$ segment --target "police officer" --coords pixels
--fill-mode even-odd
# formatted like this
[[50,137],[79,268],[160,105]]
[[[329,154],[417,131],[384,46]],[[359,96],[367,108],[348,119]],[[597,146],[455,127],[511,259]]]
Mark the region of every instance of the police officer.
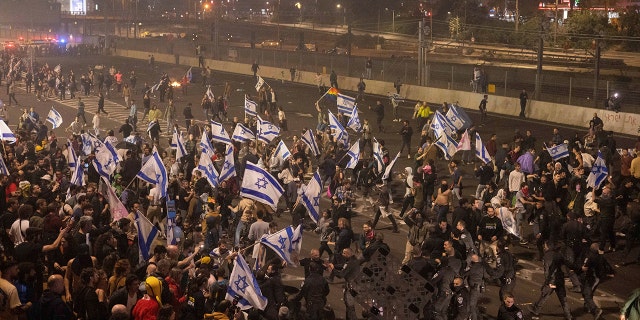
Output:
[[434,275],[430,282],[432,286],[438,289],[434,304],[434,315],[433,319],[438,320],[445,320],[447,316],[447,311],[452,295],[451,284],[456,276],[456,272],[453,267],[449,265],[450,259],[445,259],[442,263],[440,269]]
[[584,299],[586,308],[594,317],[594,319],[600,319],[602,313],[602,309],[598,308],[593,299],[594,293],[603,277],[613,277],[613,270],[602,254],[598,254],[599,247],[597,243],[593,243],[590,247],[585,259],[583,261],[580,278],[582,285],[582,295]]
[[492,279],[499,279],[500,283],[500,287],[499,296],[501,300],[506,292],[513,292],[515,285],[515,259],[509,251],[505,241],[501,239],[497,244],[497,250],[498,252],[496,260],[496,269],[489,272]]
[[330,291],[327,280],[322,275],[323,266],[318,264],[313,263],[309,265],[309,274],[305,279],[304,283],[299,293],[294,297],[293,301],[299,302],[303,298],[305,299],[306,311],[309,320],[319,320],[322,312],[326,304],[326,297]]
[[[484,289],[484,279],[489,277],[485,268],[485,264],[481,263],[480,258],[477,254],[470,254],[470,259],[471,263],[468,265],[468,270],[464,274],[465,278],[466,277],[469,288],[469,305],[476,306],[479,299],[480,295]],[[470,317],[471,320],[475,320],[478,319],[478,308],[471,307],[469,311]]]
[[560,238],[564,239],[565,247],[565,255],[564,253],[565,264],[569,270],[569,277],[573,285],[572,292],[582,292],[581,284],[575,271],[580,268],[581,264],[576,265],[576,261],[583,256],[584,247],[587,241],[586,242],[585,230],[583,224],[577,220],[577,215],[573,212],[569,212],[567,215],[567,220],[562,227]]
[[532,212],[533,232],[535,239],[536,246],[538,250],[537,260],[542,260],[544,253],[544,243],[549,239],[550,235],[550,229],[548,215],[547,211],[543,208],[543,202],[536,202]]
[[[325,262],[321,257],[318,249],[315,248],[310,251],[310,257],[301,259],[300,260],[299,264],[304,267],[305,279],[309,276],[312,271],[316,271],[322,276],[324,272],[327,268]],[[312,268],[316,266],[318,268]]]
[[531,313],[537,317],[541,308],[544,303],[554,291],[558,298],[563,309],[566,320],[571,320],[572,318],[571,312],[566,300],[566,291],[564,283],[564,273],[561,268],[563,264],[563,258],[556,243],[547,241],[544,246],[545,252],[543,258],[543,262],[545,274],[545,280],[541,289],[540,297],[530,308]]
[[451,287],[452,291],[452,298],[451,298],[447,314],[449,320],[467,320],[469,316],[470,303],[469,302],[469,292],[467,288],[463,285],[464,281],[461,276],[455,276]]
[[499,308],[498,313],[497,320],[519,320],[523,319],[523,313],[521,309],[516,305],[513,294],[509,293],[505,293],[503,300],[503,302]]
[[[343,291],[346,310],[346,320],[357,320],[357,315],[356,315],[354,294],[352,294],[353,289],[351,284],[355,279],[359,271],[359,262],[350,248],[344,248],[342,251],[342,255],[346,262],[341,271],[335,273],[335,276],[345,279],[345,286]],[[333,271],[335,267],[333,264],[329,264],[329,270]]]

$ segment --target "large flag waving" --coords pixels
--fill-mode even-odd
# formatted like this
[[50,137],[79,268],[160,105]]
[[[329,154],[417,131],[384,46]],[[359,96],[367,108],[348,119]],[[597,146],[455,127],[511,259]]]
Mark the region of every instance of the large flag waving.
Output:
[[469,134],[467,129],[465,131],[461,137],[460,141],[458,142],[457,151],[464,150],[471,150],[471,146]]
[[232,135],[232,139],[236,141],[245,142],[250,141],[255,139],[255,135],[252,130],[248,128],[244,125],[240,123],[239,122],[236,126]]
[[600,151],[598,151],[597,158],[593,165],[590,173],[587,179],[587,187],[593,187],[594,190],[599,189],[601,185],[606,179],[608,175],[608,168],[604,160]]
[[329,116],[330,128],[332,129],[334,137],[337,143],[338,142],[342,142],[344,146],[348,146],[349,144],[349,134],[338,120],[336,116],[330,111],[327,112],[329,112]]
[[219,174],[218,181],[220,182],[224,181],[232,177],[236,176],[235,163],[234,154],[234,150],[232,146],[228,145],[227,144],[226,149],[225,161],[220,171],[220,176]]
[[346,166],[347,169],[354,169],[358,163],[360,159],[360,145],[359,138],[351,147],[348,151],[346,155],[350,157],[350,159]]
[[245,169],[245,173],[242,182],[240,195],[242,196],[268,205],[275,210],[277,208],[277,204],[284,191],[280,184],[271,174],[254,164],[247,162]]
[[302,223],[295,230],[291,225],[273,234],[264,234],[260,240],[260,243],[265,245],[270,248],[284,260],[289,265],[294,266],[298,266],[298,260],[302,242]]
[[112,221],[116,221],[127,217],[129,213],[127,209],[118,197],[113,189],[109,184],[109,181],[105,177],[101,177],[101,182],[99,185],[99,191],[106,199],[109,205]]
[[115,148],[108,141],[102,142],[99,139],[95,139],[95,158],[93,164],[99,174],[104,177],[108,178],[114,173],[116,169],[118,164],[121,160]]
[[482,160],[485,164],[491,161],[491,157],[489,156],[488,152],[481,139],[480,135],[476,131],[476,139],[475,148],[476,148],[475,152],[477,157]]
[[263,120],[258,116],[257,119],[258,132],[257,136],[258,140],[259,140],[267,144],[277,137],[280,133],[280,128],[267,121]]
[[389,164],[385,169],[385,171],[383,175],[382,180],[384,180],[388,179],[392,169],[400,155],[400,152],[398,152],[398,154],[396,156]]
[[227,293],[225,299],[232,301],[239,297],[238,304],[243,311],[252,307],[260,310],[264,310],[268,303],[267,298],[263,296],[259,287],[258,283],[242,255],[239,252],[235,259],[235,263],[233,269],[229,278],[229,282],[227,288]]
[[151,257],[155,243],[154,243],[160,232],[140,211],[136,211],[134,214],[138,235],[138,243],[140,256],[146,261]]
[[205,94],[212,103],[216,101],[215,96],[212,91],[210,86],[208,86]]
[[457,150],[457,142],[447,134],[442,134],[435,143],[435,145],[443,151],[445,159],[450,160],[456,152]]
[[210,185],[214,188],[218,187],[219,181],[219,177],[218,173],[213,164],[211,160],[207,155],[207,154],[203,152],[200,157],[199,164],[198,162],[197,170],[201,171],[206,178]]
[[46,120],[52,124],[52,129],[55,129],[61,126],[63,122],[63,118],[62,118],[61,114],[52,107],[48,114],[47,118]]
[[320,153],[320,151],[315,139],[315,135],[311,129],[307,129],[301,136],[301,138],[305,144],[309,147],[314,156],[318,156]]
[[565,157],[569,157],[569,152],[567,144],[563,143],[549,148],[545,146],[547,150],[551,156],[553,160],[553,161],[557,161]]
[[199,144],[201,148],[203,153],[208,157],[212,157],[215,153],[214,154],[214,149],[211,143],[208,138],[208,135],[206,131],[203,131],[201,139],[200,144]]
[[519,230],[516,223],[513,213],[506,207],[501,207],[497,209],[497,215],[500,219],[502,223],[504,230],[513,235],[520,238]]
[[448,123],[452,125],[456,130],[462,130],[466,129],[471,125],[471,121],[465,111],[461,107],[454,105],[449,105],[449,109],[445,116],[448,121]]
[[343,114],[346,115],[351,115],[352,111],[356,104],[355,98],[339,93],[337,95],[337,102],[338,112]]
[[214,121],[210,121],[211,126],[212,140],[218,142],[224,143],[230,145],[232,145],[232,141],[229,137],[229,135],[224,128],[222,124]]
[[355,105],[351,112],[349,122],[348,120],[347,127],[352,129],[357,132],[360,132],[362,129],[362,125],[359,118],[358,109]]
[[280,158],[286,161],[290,156],[291,158],[291,154],[288,148],[284,143],[282,140],[278,143],[278,144],[275,150],[275,156]]
[[245,94],[245,102],[244,107],[245,113],[245,117],[253,117],[257,116],[257,109],[258,105],[257,102],[250,100]]
[[193,78],[192,67],[191,67],[187,70],[186,75],[187,78],[189,83],[192,83],[193,82]]
[[0,156],[0,174],[9,175],[9,172],[7,167],[1,155]]
[[436,111],[433,118],[430,128],[434,131],[435,138],[438,139],[443,135],[453,136],[454,129],[453,126],[449,123],[448,119],[438,111]]
[[81,163],[80,164],[77,156],[70,141],[68,139],[67,144],[67,149],[69,153],[67,159],[68,165],[72,171],[71,179],[69,182],[74,185],[81,186],[85,184],[83,179],[84,169]]
[[177,128],[174,128],[174,130],[171,144],[171,148],[175,149],[176,151],[176,160],[178,160],[182,157],[187,155],[186,149],[185,149],[184,145],[184,141],[182,135],[178,132]]
[[304,188],[302,192],[301,199],[303,204],[307,209],[312,220],[317,223],[320,217],[320,213],[319,202],[323,188],[322,183],[322,179],[317,171],[313,176],[309,182]]
[[383,156],[383,152],[381,144],[374,137],[373,146],[373,156],[377,166],[377,171],[378,173],[382,173],[384,168]]
[[16,142],[16,138],[14,134],[3,120],[0,120],[0,139],[9,143],[14,143]]
[[168,183],[167,172],[165,167],[158,153],[156,148],[154,147],[151,160],[150,158],[141,169],[136,176],[149,183],[154,184],[159,188],[162,197],[166,197],[167,193]]
[[258,75],[257,76],[258,80],[255,86],[256,91],[259,92],[262,87],[265,83],[262,77]]

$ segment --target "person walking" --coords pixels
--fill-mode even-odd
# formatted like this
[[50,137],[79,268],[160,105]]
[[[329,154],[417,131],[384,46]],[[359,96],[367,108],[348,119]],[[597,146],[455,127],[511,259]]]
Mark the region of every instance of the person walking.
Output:
[[83,119],[85,126],[87,123],[85,115],[85,105],[81,97],[78,97],[77,109],[77,113],[76,116],[78,119],[82,118],[82,121]]
[[373,66],[372,59],[369,57],[368,57],[365,63],[365,76],[367,79],[371,79],[372,73],[372,64]]
[[[360,271],[360,263],[350,248],[344,248],[341,252],[342,258],[347,261],[339,272],[337,269],[334,275],[345,280],[344,290],[343,291],[344,295],[343,298],[346,308],[346,313],[345,320],[358,320],[355,308],[355,299],[354,297],[352,283],[355,279]],[[328,270],[333,271],[336,267],[331,263]]]
[[364,101],[364,93],[366,89],[366,84],[363,79],[364,78],[360,78],[360,80],[357,85],[358,93],[357,98],[356,96],[356,101]]
[[376,115],[376,122],[378,126],[379,132],[384,133],[384,127],[382,123],[382,122],[384,118],[384,105],[380,102],[382,101],[378,100],[373,108],[369,105],[369,109],[374,111]]
[[528,99],[528,95],[525,89],[523,89],[519,96],[520,104],[520,112],[519,116],[522,118],[525,118],[525,112],[526,106]]
[[330,83],[331,87],[338,89],[338,78],[336,73],[333,69],[330,75]]
[[401,148],[399,152],[402,153],[404,150],[406,145],[407,151],[407,158],[411,160],[411,147],[410,149],[411,142],[411,138],[413,134],[413,130],[411,126],[409,125],[409,121],[404,119],[403,123],[403,127],[400,129],[399,134],[401,135],[402,139],[402,143]]
[[481,116],[481,124],[482,122],[483,124],[487,117],[487,105],[488,95],[485,94],[479,105],[479,108]]
[[545,302],[554,291],[558,298],[566,320],[571,320],[572,318],[571,312],[566,299],[566,291],[564,279],[564,272],[562,271],[563,259],[562,255],[559,251],[558,247],[555,243],[547,241],[544,245],[545,252],[543,258],[544,271],[545,275],[545,280],[541,289],[540,297],[530,308],[531,313],[536,316],[539,316],[539,312]]
[[18,101],[16,100],[15,93],[15,81],[11,81],[9,85],[8,86],[9,105],[10,106],[11,106],[11,102],[14,101],[16,105],[19,105]]
[[251,67],[251,71],[252,69],[254,79],[257,81],[257,72],[258,72],[260,68],[258,63],[256,62],[258,61],[254,61],[254,62]]
[[640,319],[640,288],[636,288],[630,295],[622,307],[620,311],[620,320]]
[[102,112],[108,115],[104,108],[105,103],[105,99],[103,94],[101,91],[98,95],[98,108],[97,113],[101,113]]
[[183,114],[185,121],[185,127],[188,132],[191,125],[191,121],[194,117],[192,113],[192,104],[190,101],[185,108],[183,110]]

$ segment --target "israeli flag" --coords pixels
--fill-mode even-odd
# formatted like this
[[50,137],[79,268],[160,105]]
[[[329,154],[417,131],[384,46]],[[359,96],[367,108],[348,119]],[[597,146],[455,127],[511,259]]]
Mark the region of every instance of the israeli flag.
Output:
[[148,133],[150,137],[151,135],[151,131],[157,124],[159,127],[159,122],[156,120],[153,121],[149,122],[147,130],[147,134]]
[[244,105],[245,113],[245,117],[253,117],[257,116],[257,110],[258,106],[257,102],[250,100],[245,94],[245,101]]
[[0,156],[0,174],[9,175],[9,172],[7,167],[1,155]]
[[449,109],[445,116],[449,124],[451,124],[455,130],[460,131],[458,130],[463,130],[469,127],[471,122],[463,109],[463,108],[453,105],[449,105]]
[[225,161],[220,171],[219,179],[217,180],[221,182],[236,176],[235,164],[234,153],[234,148],[227,144],[226,149]]
[[322,179],[317,171],[313,176],[309,182],[302,191],[301,199],[303,204],[309,213],[312,220],[317,223],[320,217],[320,209],[319,202],[323,188]]
[[351,115],[352,111],[356,105],[356,101],[355,98],[339,93],[337,95],[337,102],[338,112],[343,114],[346,115]]
[[212,91],[210,86],[207,86],[206,96],[209,97],[207,98],[213,102],[215,101],[215,96]]
[[46,120],[52,124],[52,129],[55,129],[61,126],[63,122],[63,119],[60,113],[58,112],[52,107],[48,114],[47,118]]
[[362,129],[362,125],[359,118],[358,110],[357,106],[354,106],[349,116],[350,118],[347,124],[347,127],[350,128],[356,132],[360,133]]
[[329,116],[330,128],[332,129],[334,137],[337,143],[338,142],[342,142],[344,146],[348,146],[349,144],[349,134],[338,120],[336,116],[330,111],[327,112],[329,112]]
[[554,161],[557,161],[563,158],[568,157],[569,157],[569,154],[568,145],[563,143],[549,148],[548,147],[546,148],[549,153]]
[[594,190],[599,189],[602,184],[606,179],[608,175],[608,169],[607,165],[604,160],[600,151],[598,151],[597,158],[593,165],[590,173],[587,179],[587,187],[592,187]]
[[156,185],[160,191],[162,197],[166,197],[168,184],[167,173],[166,169],[161,159],[155,146],[154,146],[152,158],[148,160],[138,173],[136,176],[149,183]]
[[260,310],[264,310],[266,307],[268,302],[267,298],[262,295],[260,288],[256,279],[241,253],[236,256],[233,269],[229,278],[229,282],[227,288],[227,293],[225,299],[232,301],[239,297],[238,305],[242,311],[253,307]]
[[206,178],[210,185],[214,188],[218,187],[219,183],[219,177],[218,173],[213,164],[213,163],[206,153],[203,152],[200,157],[200,160],[197,167],[197,170],[201,171]]
[[67,148],[69,153],[68,158],[68,166],[71,168],[72,172],[70,183],[74,185],[81,186],[85,184],[83,179],[84,169],[77,156],[70,141],[68,139],[67,144]]
[[456,152],[457,150],[457,142],[447,134],[442,134],[435,143],[435,145],[443,151],[446,160],[450,160]]
[[239,122],[236,126],[232,135],[232,139],[236,141],[245,142],[247,142],[255,139],[255,135],[252,130],[248,128],[244,125],[240,123]]
[[212,137],[212,140],[217,142],[226,143],[224,144],[232,145],[232,141],[229,137],[229,135],[224,128],[222,124],[214,121],[210,121]]
[[16,138],[14,134],[3,120],[0,120],[0,135],[1,133],[0,139],[7,142],[11,144],[16,142]]
[[383,152],[382,147],[378,141],[374,137],[373,148],[373,156],[377,166],[377,172],[379,173],[383,172],[384,167],[383,156]]
[[454,132],[454,128],[449,122],[444,115],[443,115],[437,110],[434,116],[430,127],[434,132],[436,139],[439,139],[443,135],[452,136]]
[[521,238],[513,213],[506,207],[501,207],[497,209],[497,215],[500,219],[502,223],[504,230],[518,238]]
[[270,248],[289,265],[296,267],[300,264],[298,259],[302,242],[302,223],[294,229],[291,225],[273,234],[264,234],[260,240],[260,243]]
[[208,157],[212,157],[214,154],[214,149],[208,138],[208,135],[206,131],[203,131],[201,139],[200,144],[199,144],[201,148],[203,153]]
[[354,169],[358,163],[360,159],[360,147],[359,138],[351,147],[348,151],[347,154],[350,158],[350,159],[346,166],[347,169]]
[[247,162],[241,188],[240,195],[247,198],[266,204],[276,211],[277,208],[277,204],[284,191],[280,184],[273,176],[263,169],[254,164]]
[[261,88],[264,84],[265,83],[263,79],[264,78],[260,78],[262,77],[258,75],[257,78],[258,78],[257,82],[255,86],[256,91],[259,92]]
[[258,121],[257,123],[258,127],[258,134],[257,139],[267,144],[277,137],[278,137],[280,133],[280,129],[276,126],[269,122],[262,120],[259,116],[257,117]]
[[183,157],[187,155],[186,149],[185,149],[184,145],[184,141],[182,136],[175,127],[174,130],[171,144],[171,148],[175,149],[176,151],[176,160],[178,160]]
[[100,143],[100,141],[95,137],[88,133],[83,133],[82,135],[81,133],[82,143],[82,153],[85,155],[89,155],[94,149],[96,145]]
[[398,152],[398,153],[394,159],[393,159],[385,169],[385,171],[382,177],[382,180],[387,180],[390,175],[393,167],[398,159],[400,155],[400,152]]
[[187,71],[186,74],[187,80],[188,78],[189,83],[191,83],[193,79],[192,68],[191,66]]
[[302,141],[309,147],[314,156],[318,156],[320,153],[320,151],[315,139],[315,135],[311,129],[307,129],[301,136]]
[[155,241],[158,236],[161,232],[137,209],[134,214],[135,221],[138,233],[138,239],[139,251],[141,256],[146,262],[151,256],[155,247]]
[[475,149],[476,156],[486,164],[490,162],[491,158],[488,153],[486,148],[483,143],[479,134],[479,133],[476,132],[476,138],[475,136],[476,141],[475,145],[476,151]]
[[290,156],[291,158],[291,154],[288,148],[284,143],[282,140],[281,140],[277,146],[275,152],[275,156],[280,158],[286,161]]
[[99,174],[104,177],[108,179],[114,173],[116,169],[118,164],[121,160],[115,148],[108,142],[102,142],[96,138],[95,153],[95,158],[93,164]]

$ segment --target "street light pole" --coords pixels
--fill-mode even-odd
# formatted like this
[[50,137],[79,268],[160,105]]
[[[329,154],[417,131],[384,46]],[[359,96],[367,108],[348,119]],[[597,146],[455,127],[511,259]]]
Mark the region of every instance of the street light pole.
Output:
[[396,32],[395,31],[395,11],[394,9],[390,10],[392,11],[392,33]]

